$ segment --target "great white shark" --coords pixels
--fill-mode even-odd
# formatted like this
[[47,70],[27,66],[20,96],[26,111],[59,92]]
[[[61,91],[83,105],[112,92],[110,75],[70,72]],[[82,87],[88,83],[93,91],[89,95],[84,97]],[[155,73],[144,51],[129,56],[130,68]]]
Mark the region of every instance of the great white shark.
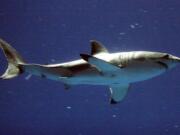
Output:
[[68,89],[72,85],[84,84],[95,85],[105,85],[109,87],[111,95],[110,96],[110,103],[115,104],[123,100],[127,93],[131,83],[142,81],[158,76],[163,73],[176,66],[180,62],[180,58],[167,53],[146,51],[137,51],[123,52],[111,53],[99,42],[94,40],[90,41],[91,45],[91,54],[80,54],[81,59],[63,63],[57,64],[47,64],[49,65],[35,64],[27,63],[13,47],[2,39],[0,39],[0,45],[6,57],[8,62],[8,66],[4,74],[0,78],[3,79],[10,79],[15,77],[25,72],[38,76],[62,82],[65,84],[65,88]]

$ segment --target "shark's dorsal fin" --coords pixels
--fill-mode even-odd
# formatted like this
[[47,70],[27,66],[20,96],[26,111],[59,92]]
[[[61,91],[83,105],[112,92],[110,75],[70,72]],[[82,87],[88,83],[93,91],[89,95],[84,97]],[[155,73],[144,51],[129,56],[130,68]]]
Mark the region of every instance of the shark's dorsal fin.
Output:
[[100,53],[108,53],[108,50],[102,45],[103,44],[95,40],[92,40],[90,41],[91,45],[91,55],[94,55]]

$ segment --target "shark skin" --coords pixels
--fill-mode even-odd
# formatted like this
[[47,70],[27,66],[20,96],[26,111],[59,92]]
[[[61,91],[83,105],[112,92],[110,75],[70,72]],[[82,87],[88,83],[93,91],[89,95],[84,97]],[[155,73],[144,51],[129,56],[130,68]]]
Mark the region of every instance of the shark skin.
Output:
[[180,58],[167,53],[146,51],[139,51],[123,52],[111,53],[99,42],[94,40],[90,41],[91,45],[91,54],[80,54],[81,59],[63,63],[57,64],[52,64],[44,65],[40,64],[26,63],[19,53],[9,44],[5,40],[0,39],[0,47],[3,51],[6,57],[8,62],[8,66],[5,72],[0,78],[3,79],[10,79],[15,77],[25,72],[34,75],[53,80],[59,81],[64,83],[65,89],[69,89],[73,85],[85,84],[94,85],[105,85],[109,87],[111,95],[110,96],[110,103],[115,104],[123,100],[127,94],[131,83],[147,80],[160,75],[165,72],[174,67],[180,63]]

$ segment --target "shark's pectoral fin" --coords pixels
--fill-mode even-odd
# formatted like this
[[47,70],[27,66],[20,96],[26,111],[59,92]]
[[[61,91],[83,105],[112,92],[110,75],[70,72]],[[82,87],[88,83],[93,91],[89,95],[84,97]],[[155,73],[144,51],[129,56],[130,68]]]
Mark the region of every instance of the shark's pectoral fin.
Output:
[[111,85],[110,88],[111,97],[110,98],[110,103],[113,104],[117,104],[117,103],[122,101],[125,97],[127,94],[129,88],[129,84],[114,84],[116,85]]
[[106,73],[115,71],[120,70],[120,67],[112,64],[103,60],[90,55],[84,54],[80,54],[80,55],[82,58],[83,59],[89,63],[90,64],[96,66],[97,69],[103,73]]

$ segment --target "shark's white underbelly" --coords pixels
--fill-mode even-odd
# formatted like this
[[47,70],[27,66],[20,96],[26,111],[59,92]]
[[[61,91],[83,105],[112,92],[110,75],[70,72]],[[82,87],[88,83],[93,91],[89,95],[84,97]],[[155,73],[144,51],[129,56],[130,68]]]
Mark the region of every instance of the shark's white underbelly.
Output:
[[157,76],[166,71],[166,69],[162,66],[156,63],[150,63],[152,64],[147,64],[136,66],[138,65],[131,65],[125,68],[123,68],[117,71],[105,73],[99,74],[101,73],[93,73],[93,74],[89,72],[81,74],[81,73],[76,75],[72,77],[66,78],[63,80],[67,83],[72,84],[84,84],[99,85],[103,85],[120,84],[124,84],[136,82],[146,80]]

